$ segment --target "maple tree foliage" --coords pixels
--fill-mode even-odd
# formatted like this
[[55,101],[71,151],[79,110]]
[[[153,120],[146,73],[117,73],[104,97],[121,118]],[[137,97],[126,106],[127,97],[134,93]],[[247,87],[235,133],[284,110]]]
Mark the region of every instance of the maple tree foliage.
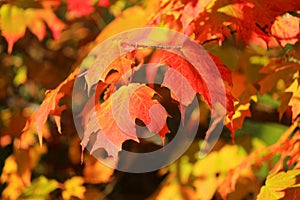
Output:
[[65,25],[58,17],[54,14],[52,9],[47,8],[31,9],[33,8],[24,9],[17,6],[12,5],[8,4],[4,4],[1,8],[1,33],[6,39],[8,43],[8,52],[11,52],[13,47],[14,43],[25,35],[25,32],[27,27],[37,36],[39,40],[43,40],[46,35],[46,27],[45,22],[51,30],[53,35],[53,38],[58,39],[60,36],[61,32]]
[[[259,199],[296,199],[300,197],[299,133],[300,92],[299,87],[300,53],[300,2],[292,0],[259,1],[249,0],[193,0],[115,1],[102,0],[96,1],[47,0],[26,2],[17,0],[0,2],[1,56],[1,73],[16,74],[12,81],[13,89],[7,86],[9,79],[0,75],[0,101],[19,89],[23,99],[33,96],[25,103],[17,98],[3,102],[7,105],[18,104],[17,114],[9,108],[0,112],[1,119],[6,127],[0,137],[1,148],[11,145],[12,152],[4,161],[0,182],[7,184],[1,190],[3,199],[46,198],[60,189],[62,199],[80,198],[85,199],[94,195],[86,184],[106,184],[107,188],[99,193],[99,198],[108,197],[115,179],[120,180],[117,175],[90,155],[104,149],[108,157],[112,157],[115,165],[122,159],[121,152],[129,142],[144,144],[144,140],[138,137],[137,126],[141,124],[160,137],[159,145],[166,145],[175,134],[176,109],[180,117],[177,123],[183,122],[186,110],[195,98],[200,99],[199,105],[201,109],[199,133],[192,146],[179,160],[160,171],[164,178],[147,197],[151,199],[167,199],[175,196],[179,199],[241,199],[251,193]],[[89,54],[91,49],[113,35],[127,30],[149,26],[168,28],[182,33],[205,48],[210,53],[201,55],[183,45],[180,50],[183,56],[179,56],[172,50],[136,43],[147,37],[147,33],[139,38],[129,38],[132,44],[112,43],[100,57]],[[62,138],[73,134],[77,130],[71,130],[65,115],[70,114],[70,100],[75,102],[87,97],[87,102],[78,112],[74,120],[79,119],[83,129],[69,140],[69,158],[72,165],[83,163],[82,175],[73,170],[66,177],[56,180],[39,174],[38,163],[57,139],[53,132],[59,132]],[[224,121],[226,128],[212,152],[201,160],[198,155],[199,147],[209,141],[211,134],[217,123]],[[142,64],[154,64],[158,66],[142,75],[151,83],[162,66],[167,66],[162,83],[158,85],[135,83],[132,79],[139,78]],[[50,78],[49,67],[66,75],[51,86],[40,80],[37,71],[44,70]],[[277,126],[281,121],[282,129],[263,123],[255,130],[255,120],[266,120],[267,116],[259,117],[259,112],[275,116]],[[110,46],[131,50],[110,62]],[[82,84],[85,96],[74,95],[76,79]],[[198,113],[194,111],[186,126],[198,126],[193,117]],[[38,96],[38,84],[51,89]],[[210,127],[202,129],[210,115],[214,120]],[[55,121],[56,131],[47,122],[49,116]],[[31,100],[39,102],[38,108],[32,108]],[[212,72],[212,64],[216,65],[218,77]],[[72,67],[57,69],[56,64],[63,68],[66,62]],[[231,142],[227,145],[227,135],[230,131]],[[224,85],[224,90],[210,85]],[[214,101],[220,102],[216,113]],[[201,67],[194,66],[201,59]],[[190,86],[177,85],[178,81]],[[275,130],[279,132],[277,136],[272,135]],[[85,147],[91,152],[85,154]],[[161,92],[166,87],[168,92]]]

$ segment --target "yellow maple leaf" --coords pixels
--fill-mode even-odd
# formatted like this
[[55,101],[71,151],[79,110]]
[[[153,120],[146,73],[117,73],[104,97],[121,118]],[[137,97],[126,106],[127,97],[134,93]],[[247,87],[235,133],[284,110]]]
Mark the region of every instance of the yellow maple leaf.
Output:
[[76,177],[72,177],[72,178],[65,181],[64,184],[65,187],[62,193],[63,199],[68,200],[66,199],[71,199],[72,196],[77,197],[80,199],[82,199],[84,198],[84,194],[86,190],[86,189],[83,185],[84,181],[83,177],[75,176]]

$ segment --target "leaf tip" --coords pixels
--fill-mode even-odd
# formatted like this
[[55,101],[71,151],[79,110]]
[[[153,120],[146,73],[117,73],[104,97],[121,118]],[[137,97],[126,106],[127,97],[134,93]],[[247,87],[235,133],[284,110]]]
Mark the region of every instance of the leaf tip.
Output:
[[84,155],[84,148],[85,148],[81,142],[81,147],[82,147],[81,151],[82,149],[81,154],[81,160],[80,158],[81,162],[81,166],[83,164],[84,160],[83,155],[84,157],[83,153]]
[[42,138],[42,134],[40,133],[38,133],[38,138],[40,146],[41,148],[42,146],[42,142],[43,144]]
[[206,158],[206,156],[209,152],[210,147],[209,149],[209,144],[205,139],[201,145],[199,153],[199,159],[203,159],[205,156]]
[[12,53],[13,47],[15,42],[14,39],[7,39],[8,45],[7,51],[10,55]]

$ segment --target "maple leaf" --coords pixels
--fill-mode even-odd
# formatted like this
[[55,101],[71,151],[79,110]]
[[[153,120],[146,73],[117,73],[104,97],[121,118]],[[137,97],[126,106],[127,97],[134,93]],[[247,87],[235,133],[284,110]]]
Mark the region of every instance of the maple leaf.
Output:
[[10,155],[5,161],[0,179],[2,183],[7,183],[7,187],[3,190],[1,197],[3,198],[10,199],[18,199],[22,191],[26,187],[22,179],[18,173],[18,166],[16,160],[16,158],[12,155]]
[[[143,6],[138,5],[130,7],[121,12],[115,19],[106,26],[105,27],[98,36],[95,41],[96,44],[98,44],[106,39],[124,31],[130,30],[130,29],[146,27],[148,22],[148,18],[158,9],[158,5],[160,4],[160,0],[153,0],[151,1],[145,1],[143,2]],[[106,0],[99,0],[99,4],[101,7],[102,2],[108,1]]]
[[[206,141],[215,137],[213,133],[218,124],[223,123],[227,111],[228,118],[231,119],[234,112],[234,108],[233,103],[234,99],[230,93],[223,84],[223,81],[228,83],[228,85],[232,85],[232,82],[230,72],[215,56],[214,59],[218,62],[217,69],[213,68],[215,64],[210,56],[203,53],[200,57],[197,52],[190,49],[189,52],[183,50],[183,55],[195,65],[192,65],[183,58],[171,52],[162,50],[155,53],[153,60],[159,64],[165,64],[169,66],[166,72],[162,85],[170,89],[172,98],[179,102],[182,116],[184,117],[185,109],[192,101],[197,93],[201,94],[205,101],[211,108],[213,121],[206,133]],[[202,148],[202,152],[208,152],[212,145],[205,142]],[[199,64],[198,68],[195,66]],[[214,141],[210,143],[216,142]]]
[[220,58],[210,53],[208,53],[210,57],[211,57],[213,61],[216,65],[220,73],[221,77],[223,80],[223,81],[227,83],[229,87],[232,87],[233,86],[233,82],[231,72],[231,70],[225,66],[222,62]]
[[256,93],[257,93],[256,89],[251,85],[250,86],[244,89],[244,90],[238,99],[240,100],[234,102],[235,112],[231,118],[227,117],[225,123],[228,129],[231,131],[232,137],[233,138],[235,131],[243,127],[243,123],[246,117],[251,117],[250,106],[251,105],[250,102],[251,100],[255,102],[257,102],[257,97]]
[[235,113],[232,117],[231,119],[227,118],[226,119],[226,124],[230,131],[233,133],[237,130],[241,128],[242,128],[243,123],[246,117],[251,117],[251,113],[249,109],[250,105],[250,103],[244,104],[239,104],[239,102],[235,102],[236,106],[235,107]]
[[99,0],[97,5],[103,7],[109,7],[110,5],[110,0]]
[[[86,76],[85,74],[85,79],[87,83],[88,89],[88,94],[90,91],[92,86],[99,81],[106,83],[117,82],[121,76],[125,74],[126,72],[131,71],[131,67],[134,62],[130,59],[123,56],[119,57],[121,58],[116,59],[113,63],[109,63],[109,59],[107,60],[102,58],[96,59],[94,63],[88,70]],[[118,76],[113,76],[113,80],[107,81],[106,78],[112,69],[118,71]],[[107,68],[103,67],[105,64],[109,64]],[[107,56],[109,56],[110,52]],[[100,64],[100,60],[102,61]]]
[[162,140],[164,140],[165,134],[169,131],[166,124],[166,119],[168,115],[163,106],[157,101],[152,99],[156,92],[148,86],[132,83],[127,86],[123,86],[110,96],[104,103],[96,105],[90,112],[86,114],[87,122],[82,140],[82,147],[84,148],[88,145],[91,133],[97,133],[97,138],[91,150],[91,153],[99,148],[103,148],[107,151],[108,155],[113,157],[116,161],[118,157],[118,153],[121,149],[123,142],[130,139],[139,142],[139,140],[136,134],[135,121],[137,118],[143,121],[150,131],[157,133],[161,136]]
[[[277,17],[287,12],[294,11],[296,12],[299,9],[300,5],[299,1],[290,0],[286,1],[277,0],[271,3],[267,0],[259,1],[251,1],[253,0],[239,2],[232,0],[210,0],[200,1],[202,0],[189,1],[180,9],[183,4],[178,0],[172,0],[165,2],[161,2],[161,9],[152,18],[152,24],[163,24],[170,28],[175,29],[191,36],[201,43],[214,39],[218,40],[220,44],[223,40],[234,32],[236,32],[246,44],[250,41],[256,40],[259,38],[263,40],[267,43],[270,41],[272,33],[275,36],[288,36],[290,31],[293,33],[293,39],[295,35],[294,33],[299,32],[299,27],[293,24],[293,32],[290,26],[285,26],[286,21],[276,22],[273,27],[273,31],[270,30]],[[281,28],[277,28],[279,23]],[[165,19],[162,21],[159,19]]]
[[[283,133],[278,141],[273,145],[257,149],[247,156],[246,159],[237,166],[229,171],[228,176],[224,180],[220,187],[219,191],[224,200],[226,196],[233,191],[236,185],[238,177],[240,177],[244,170],[251,169],[252,166],[258,167],[262,165],[263,163],[267,161],[275,155],[279,155],[280,159],[270,172],[272,173],[276,173],[280,171],[285,169],[284,162],[288,156],[289,159],[287,164],[286,162],[287,167],[293,167],[293,165],[299,158],[299,148],[297,143],[299,142],[300,131],[296,131],[299,125],[300,118],[297,118],[293,124]],[[294,133],[293,137],[289,137]]]
[[88,15],[94,11],[94,6],[96,3],[97,2],[97,5],[103,7],[109,7],[110,5],[110,1],[108,0],[101,0],[95,2],[94,0],[88,0],[84,1],[78,0],[66,0],[68,10],[71,15],[73,15],[77,17],[81,17],[87,15]]
[[[168,51],[162,50],[157,51],[152,58],[154,63],[169,66],[165,73],[162,85],[170,89],[172,98],[176,100],[180,103],[181,116],[184,116],[185,109],[192,101],[196,93],[201,94],[204,100],[209,106],[211,108],[212,114],[211,112],[212,120],[210,126],[206,133],[206,139],[200,151],[204,154],[210,150],[216,141],[217,135],[218,133],[216,128],[223,124],[226,113],[230,120],[234,112],[233,101],[236,99],[230,94],[229,89],[232,84],[230,70],[227,69],[217,57],[212,57],[200,46],[196,43],[189,40],[185,40],[179,50],[169,49]],[[153,78],[153,74],[147,78]],[[216,65],[213,60],[216,60],[217,66]],[[227,83],[225,87],[224,81]]]
[[42,41],[46,35],[46,27],[44,22],[42,21],[41,16],[40,16],[38,11],[35,10],[37,9],[28,9],[24,12],[26,12],[26,16],[28,20],[28,27],[33,34],[36,35],[39,40]]
[[79,17],[90,14],[94,9],[93,4],[93,0],[88,0],[84,1],[78,0],[66,0],[66,1],[68,8],[69,12]]
[[105,165],[92,156],[85,156],[84,163],[83,176],[86,183],[96,184],[99,183],[105,183],[109,182],[115,170]]
[[214,3],[214,1],[212,0],[206,0],[202,1],[198,0],[200,1],[190,1],[185,5],[183,10],[182,13],[181,21],[183,26],[183,30],[187,29],[188,25],[195,19],[199,16],[198,15],[210,7],[208,6]]
[[96,39],[95,42],[98,44],[108,38],[118,33],[135,28],[139,28],[144,27],[147,23],[145,19],[147,17],[147,13],[146,12],[142,7],[138,6],[134,6],[127,9],[123,11],[121,15],[117,17],[103,29]]
[[300,88],[299,84],[298,79],[295,79],[293,83],[290,85],[291,86],[284,91],[287,92],[292,93],[292,95],[288,104],[290,106],[292,106],[292,117],[293,121],[295,120],[300,113]]
[[40,41],[45,37],[46,33],[46,29],[45,22],[51,30],[53,35],[53,39],[59,39],[62,29],[66,26],[60,19],[59,20],[50,8],[46,9],[39,9],[41,8],[36,9],[30,8],[26,9],[20,8],[16,6],[8,4],[3,4],[0,9],[0,14],[1,34],[4,36],[8,43],[8,52],[11,54],[14,43],[24,36],[26,31],[27,26],[37,37]]
[[[187,58],[192,65],[196,67],[197,71],[206,84],[208,91],[204,91],[209,93],[211,102],[207,99],[205,99],[209,105],[214,102],[214,104],[219,103],[226,111],[222,113],[221,109],[216,109],[217,112],[212,114],[213,118],[215,114],[216,119],[226,114],[227,110],[227,115],[230,119],[234,113],[234,105],[233,103],[235,99],[231,94],[230,91],[232,83],[231,72],[220,60],[220,59],[210,54],[204,53],[205,50],[201,48],[195,43],[190,42],[186,42],[186,46],[190,46],[190,50],[183,48],[183,53]],[[211,105],[212,111],[214,111],[214,106],[216,105]],[[200,92],[200,88],[198,88],[197,92]],[[214,67],[216,64],[216,68]],[[229,84],[227,85],[223,83]]]
[[[202,95],[207,104],[211,107],[212,105],[211,99],[214,98],[220,102],[222,102],[222,97],[214,97],[212,93],[217,93],[218,88],[213,88],[213,91],[208,91],[207,84],[212,83],[217,79],[213,80],[212,77],[208,77],[210,72],[206,71],[205,67],[207,67],[211,62],[213,63],[211,59],[204,57],[202,62],[203,64],[203,68],[199,69],[196,68],[187,61],[181,57],[175,54],[164,50],[160,50],[155,53],[151,59],[150,63],[152,62],[163,65],[164,64],[168,65],[172,70],[168,69],[166,72],[164,82],[163,80],[163,85],[169,88],[173,94],[173,98],[177,100],[185,106],[188,106],[192,101],[196,93],[198,93]],[[220,61],[217,66],[220,73],[220,78],[222,78],[222,81],[227,81],[231,86],[232,84],[230,70],[224,66]],[[227,100],[228,109],[228,113],[233,111],[232,98]],[[203,76],[207,78],[207,83],[204,82]],[[217,60],[216,56],[212,57]],[[206,66],[204,66],[204,62]],[[176,84],[176,80],[178,80]]]
[[290,188],[295,187],[299,187],[300,185],[296,181],[296,177],[300,175],[300,169],[295,169],[297,170],[292,170],[285,172],[281,172],[274,174],[272,174],[268,176],[266,181],[265,186],[262,187],[260,192],[258,196],[257,197],[258,200],[271,199],[279,199],[284,198],[285,194],[284,190]]
[[289,106],[289,103],[291,99],[293,94],[290,92],[286,92],[279,98],[281,99],[279,99],[281,103],[280,104],[280,105],[277,110],[278,110],[279,114],[279,119],[281,120],[283,116],[283,115],[287,110]]
[[250,106],[250,101],[252,100],[256,102],[257,102],[257,89],[251,84],[246,86],[245,82],[245,78],[242,74],[238,73],[233,73],[233,86],[231,92],[238,100],[234,100],[234,108],[235,112],[232,117],[231,119],[227,117],[226,116],[225,124],[230,131],[231,131],[232,137],[232,139],[235,132],[235,131],[241,128],[246,117],[251,117]]
[[49,194],[49,193],[58,188],[59,183],[55,180],[51,179],[50,180],[43,176],[40,176],[32,181],[31,185],[24,190],[19,198],[20,199],[46,199]]
[[46,23],[52,32],[52,36],[55,40],[59,39],[62,31],[66,26],[54,13],[53,10],[49,9],[39,9],[41,10],[37,10],[38,14]]
[[43,128],[47,120],[49,115],[53,116],[55,121],[58,128],[59,133],[61,133],[60,116],[62,112],[62,111],[66,109],[66,105],[64,105],[60,106],[59,103],[62,98],[67,95],[70,94],[73,87],[74,82],[78,72],[78,69],[77,69],[72,73],[57,87],[53,90],[48,91],[46,92],[46,96],[42,103],[38,109],[27,121],[25,126],[22,131],[22,133],[26,132],[32,124],[34,125],[37,131],[39,139],[40,144],[42,144],[42,140]]
[[[12,6],[8,4],[4,4],[6,5],[1,6],[0,12],[1,18],[1,27],[2,33],[1,33],[6,39],[8,43],[8,52],[11,53],[14,43],[22,37],[24,36],[26,29],[26,18],[24,18],[24,10],[15,6]],[[18,24],[15,23],[18,22]]]
[[285,15],[277,17],[271,28],[271,32],[273,36],[277,38],[280,42],[282,46],[285,46],[287,43],[294,44],[298,41],[298,36],[300,32],[299,26],[300,20],[298,17],[295,17],[287,13]]
[[297,112],[298,114],[297,108],[298,102],[297,104],[297,99],[299,96],[297,91],[298,89],[297,82],[294,77],[299,75],[296,75],[300,69],[300,66],[298,61],[295,52],[292,52],[291,55],[285,55],[288,57],[276,58],[271,59],[269,63],[261,68],[259,72],[265,75],[258,80],[257,81],[258,86],[259,84],[259,89],[261,94],[267,93],[272,91],[275,87],[279,80],[282,80],[287,88],[285,92],[280,98],[281,104],[278,109],[279,113],[280,120],[282,116],[287,109],[289,105],[293,105],[292,108],[296,110],[293,111],[293,121],[297,116]]
[[[193,168],[193,175],[198,178],[194,181],[194,185],[196,190],[196,195],[204,199],[212,199],[217,189],[222,183],[227,174],[230,169],[236,166],[245,158],[246,154],[242,148],[238,146],[232,146],[228,145],[223,147],[220,151],[215,152],[211,152],[206,158],[202,160],[198,160],[195,164]],[[209,166],[209,172],[202,169]],[[228,162],[228,157],[230,157],[230,162]],[[244,175],[248,177],[250,173]],[[218,174],[218,176],[215,175]]]
[[262,95],[267,92],[271,91],[280,79],[284,81],[287,87],[288,86],[290,85],[294,75],[299,69],[300,71],[300,64],[298,63],[288,61],[284,58],[275,58],[270,60],[270,61],[267,65],[260,69],[259,73],[266,74],[256,82],[260,85],[260,92]]
[[[216,11],[223,13],[227,15],[226,21],[232,26],[246,43],[253,38],[254,35],[259,38],[263,39],[267,44],[270,40],[270,35],[276,32],[271,32],[271,27],[277,17],[291,10],[297,10],[296,8],[300,6],[299,2],[291,1],[285,2],[280,0],[271,3],[266,0],[261,1],[251,1],[238,3],[233,1],[229,1],[227,5],[220,1],[217,1],[216,6],[219,9]],[[279,31],[286,33],[290,32],[291,30],[289,26],[280,26],[283,28]]]
[[84,181],[83,177],[77,176],[75,176],[69,179],[64,182],[64,189],[62,192],[63,199],[71,199],[72,196],[81,199],[85,198],[84,197],[84,193],[86,192],[86,188],[83,186],[84,182]]

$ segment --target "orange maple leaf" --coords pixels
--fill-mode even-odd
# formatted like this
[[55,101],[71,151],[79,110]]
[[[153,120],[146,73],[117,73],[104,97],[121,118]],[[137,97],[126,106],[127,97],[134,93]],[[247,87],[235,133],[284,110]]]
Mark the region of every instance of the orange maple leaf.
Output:
[[66,109],[66,105],[64,105],[60,106],[59,103],[62,98],[67,95],[71,93],[75,79],[77,75],[78,71],[78,69],[77,69],[72,73],[57,87],[53,90],[49,90],[46,92],[46,96],[41,105],[38,109],[27,121],[25,126],[22,131],[22,133],[23,133],[28,130],[32,123],[35,127],[37,131],[40,144],[42,144],[42,131],[45,124],[47,120],[49,115],[53,116],[55,121],[58,128],[59,133],[61,133],[60,116],[62,112],[62,111]]
[[85,125],[84,135],[82,139],[82,147],[85,148],[90,141],[90,137],[92,133],[96,133],[97,137],[95,142],[92,147],[91,153],[99,148],[104,148],[110,157],[111,156],[117,161],[119,151],[121,151],[122,144],[127,140],[133,140],[139,142],[136,132],[135,123],[135,119],[139,119],[143,121],[150,131],[157,133],[161,136],[162,140],[164,140],[165,134],[169,132],[168,128],[166,124],[167,113],[163,106],[156,100],[152,99],[154,94],[157,94],[154,90],[147,86],[136,83],[132,83],[127,86],[123,86],[110,96],[104,103],[96,105],[94,110],[92,110],[86,114],[87,122]]

